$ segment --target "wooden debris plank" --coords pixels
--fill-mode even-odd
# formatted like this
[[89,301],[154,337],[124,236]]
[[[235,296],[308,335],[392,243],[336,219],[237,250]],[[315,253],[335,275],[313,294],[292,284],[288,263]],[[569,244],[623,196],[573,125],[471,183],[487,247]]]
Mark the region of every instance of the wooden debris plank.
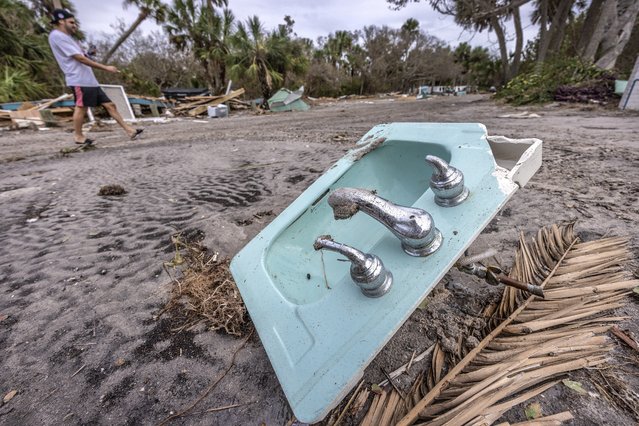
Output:
[[10,111],[9,115],[13,123],[19,126],[28,125],[28,123],[32,123],[39,126],[44,125],[50,123],[54,123],[57,121],[51,112],[46,110],[28,109],[30,110],[24,110]]
[[209,95],[203,96],[205,95],[201,95],[199,96],[195,96],[185,97],[184,100],[194,100],[192,101],[199,100],[211,100],[219,98],[225,96],[223,95],[214,95],[216,96]]
[[203,105],[201,105],[191,110],[188,114],[191,116],[195,116],[200,115],[206,112],[209,106],[216,106],[227,101],[242,95],[245,91],[244,88],[240,88],[240,89],[233,91],[227,95],[221,97],[213,101]]
[[202,99],[204,100],[199,100],[182,104],[176,107],[172,108],[174,111],[178,111],[187,110],[196,107],[196,106],[210,102],[210,99]]
[[72,97],[72,95],[70,94],[65,94],[53,99],[52,99],[41,104],[31,107],[30,110],[42,110],[47,108],[55,103]]

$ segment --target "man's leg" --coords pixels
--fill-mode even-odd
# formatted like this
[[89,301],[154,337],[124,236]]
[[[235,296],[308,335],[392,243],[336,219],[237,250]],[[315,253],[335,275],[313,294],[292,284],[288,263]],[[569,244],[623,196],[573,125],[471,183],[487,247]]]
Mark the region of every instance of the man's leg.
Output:
[[74,138],[75,142],[83,142],[87,139],[83,134],[82,130],[82,126],[84,122],[85,114],[86,116],[87,107],[83,107],[75,106],[73,117],[74,131]]
[[107,111],[112,118],[116,120],[116,121],[125,131],[129,137],[133,136],[136,132],[136,129],[131,126],[124,121],[113,102],[103,103],[102,105]]

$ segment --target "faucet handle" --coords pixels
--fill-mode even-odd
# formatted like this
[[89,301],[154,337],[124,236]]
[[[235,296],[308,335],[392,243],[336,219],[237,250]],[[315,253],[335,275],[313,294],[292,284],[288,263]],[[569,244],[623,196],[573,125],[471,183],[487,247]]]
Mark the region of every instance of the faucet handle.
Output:
[[435,196],[435,203],[443,207],[453,207],[463,202],[469,196],[469,190],[465,186],[463,173],[449,164],[445,160],[433,155],[427,155],[424,160],[434,168],[430,181],[430,186]]
[[375,298],[380,297],[389,291],[392,284],[393,278],[392,273],[385,268],[380,258],[372,254],[364,253],[352,247],[334,241],[330,235],[324,235],[316,238],[315,242],[313,246],[315,250],[325,249],[339,253],[347,257],[351,262],[351,266],[350,271],[352,280],[358,285],[365,296]]

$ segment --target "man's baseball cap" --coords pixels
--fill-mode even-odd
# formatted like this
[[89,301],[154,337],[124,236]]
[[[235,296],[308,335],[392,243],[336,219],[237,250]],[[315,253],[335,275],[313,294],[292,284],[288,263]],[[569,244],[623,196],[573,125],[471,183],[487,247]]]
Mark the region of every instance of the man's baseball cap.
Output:
[[73,18],[74,16],[71,12],[65,9],[55,9],[52,14],[52,18],[51,23],[55,25],[58,21],[70,18]]

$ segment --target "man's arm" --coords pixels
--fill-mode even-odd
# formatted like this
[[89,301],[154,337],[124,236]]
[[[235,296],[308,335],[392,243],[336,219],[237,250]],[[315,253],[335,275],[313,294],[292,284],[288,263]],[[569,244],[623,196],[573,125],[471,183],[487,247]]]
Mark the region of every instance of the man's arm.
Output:
[[115,73],[119,72],[118,67],[107,65],[101,64],[92,60],[81,54],[75,54],[71,56],[76,60],[84,64],[93,68],[99,69]]

